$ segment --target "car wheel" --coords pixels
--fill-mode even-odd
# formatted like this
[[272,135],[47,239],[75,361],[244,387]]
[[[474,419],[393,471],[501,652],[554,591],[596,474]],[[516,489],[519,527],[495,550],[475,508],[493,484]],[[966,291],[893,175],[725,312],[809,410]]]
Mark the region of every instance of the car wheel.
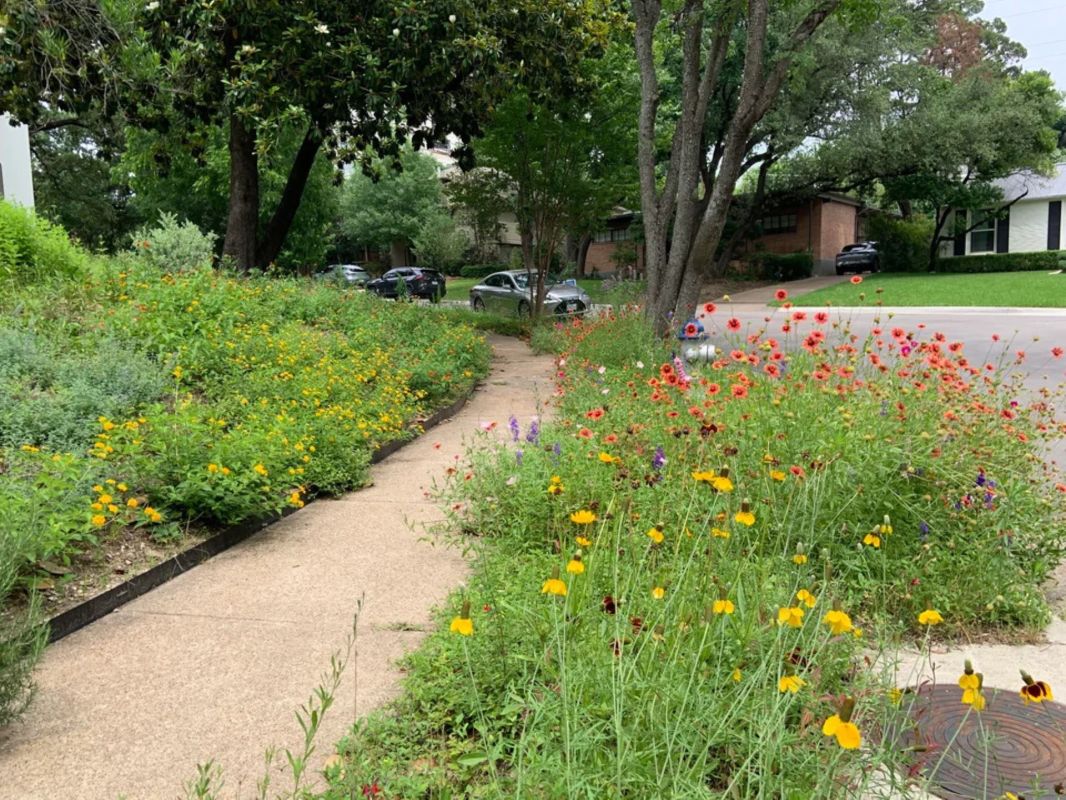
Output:
[[484,302],[481,297],[474,297],[472,304],[473,310],[480,313],[485,311],[485,306]]
[[531,311],[530,303],[525,300],[521,300],[517,306],[517,310],[518,316],[524,318],[529,316]]
[[871,269],[871,273],[880,273],[880,264],[879,260],[875,260],[872,265]]
[[842,276],[845,274],[845,270],[841,267],[837,267],[836,270],[836,275],[838,276]]

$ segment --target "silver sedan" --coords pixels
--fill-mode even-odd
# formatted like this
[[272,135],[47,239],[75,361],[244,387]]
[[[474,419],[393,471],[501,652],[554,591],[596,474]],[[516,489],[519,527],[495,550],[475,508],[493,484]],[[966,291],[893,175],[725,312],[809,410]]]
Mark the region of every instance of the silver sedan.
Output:
[[[470,289],[470,304],[474,311],[486,311],[503,314],[515,314],[528,317],[532,306],[538,273],[528,273],[523,270],[509,270],[491,274],[481,282]],[[588,294],[578,286],[565,283],[556,283],[547,288],[543,308],[544,313],[560,315],[582,315],[590,308],[591,302]]]

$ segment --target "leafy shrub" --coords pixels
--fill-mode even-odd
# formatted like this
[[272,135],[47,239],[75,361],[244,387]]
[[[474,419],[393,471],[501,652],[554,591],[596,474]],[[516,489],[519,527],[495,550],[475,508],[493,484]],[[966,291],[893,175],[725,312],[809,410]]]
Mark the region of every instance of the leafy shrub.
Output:
[[0,283],[25,284],[39,282],[53,277],[68,278],[78,275],[86,266],[87,256],[70,241],[67,235],[62,229],[35,215],[32,211],[0,200]]
[[431,214],[423,223],[413,241],[414,248],[420,265],[439,270],[443,273],[450,274],[454,268],[460,264],[464,254],[470,246],[470,239],[464,231],[457,227],[451,216],[446,213]]
[[925,217],[916,217],[910,220],[895,219],[886,215],[875,215],[870,217],[867,224],[868,238],[878,243],[881,269],[890,272],[927,272],[929,267],[929,247],[933,232],[933,223]]
[[943,273],[980,273],[1052,270],[1059,269],[1059,261],[1062,256],[1061,251],[1036,251],[1038,252],[977,255],[954,257],[941,257],[937,262],[937,271]]
[[467,265],[459,268],[459,276],[465,278],[482,278],[499,271],[505,270],[510,268],[508,264],[500,263],[493,263],[491,264]]
[[179,222],[174,214],[163,212],[154,227],[145,227],[132,234],[133,251],[143,260],[161,270],[174,271],[193,269],[210,265],[214,259],[217,234],[212,232],[204,233],[191,221]]
[[757,258],[760,267],[759,274],[762,279],[776,281],[791,281],[810,277],[813,273],[813,255],[809,252],[800,252],[788,254],[767,253],[760,254]]

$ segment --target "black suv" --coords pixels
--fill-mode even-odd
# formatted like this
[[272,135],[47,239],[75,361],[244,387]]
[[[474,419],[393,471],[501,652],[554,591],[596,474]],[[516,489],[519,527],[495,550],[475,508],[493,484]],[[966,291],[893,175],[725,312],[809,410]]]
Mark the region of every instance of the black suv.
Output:
[[366,285],[367,290],[385,298],[396,298],[400,295],[399,284],[404,282],[406,295],[437,301],[446,294],[445,278],[437,270],[405,266],[391,269],[379,278],[371,281]]
[[836,257],[835,261],[836,275],[842,275],[848,272],[859,272],[868,271],[876,273],[880,270],[880,256],[876,242],[869,241],[846,245]]

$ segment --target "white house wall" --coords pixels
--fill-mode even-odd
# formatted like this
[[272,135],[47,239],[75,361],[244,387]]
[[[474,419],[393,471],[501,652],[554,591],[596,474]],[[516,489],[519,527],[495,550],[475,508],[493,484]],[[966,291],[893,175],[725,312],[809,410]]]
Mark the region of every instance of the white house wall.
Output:
[[1047,250],[1048,232],[1049,200],[1027,201],[1023,200],[1016,203],[1010,210],[1009,252],[1030,252]]
[[0,115],[0,170],[2,175],[3,199],[28,207],[34,207],[34,201],[28,130],[25,126],[10,126],[7,115]]

